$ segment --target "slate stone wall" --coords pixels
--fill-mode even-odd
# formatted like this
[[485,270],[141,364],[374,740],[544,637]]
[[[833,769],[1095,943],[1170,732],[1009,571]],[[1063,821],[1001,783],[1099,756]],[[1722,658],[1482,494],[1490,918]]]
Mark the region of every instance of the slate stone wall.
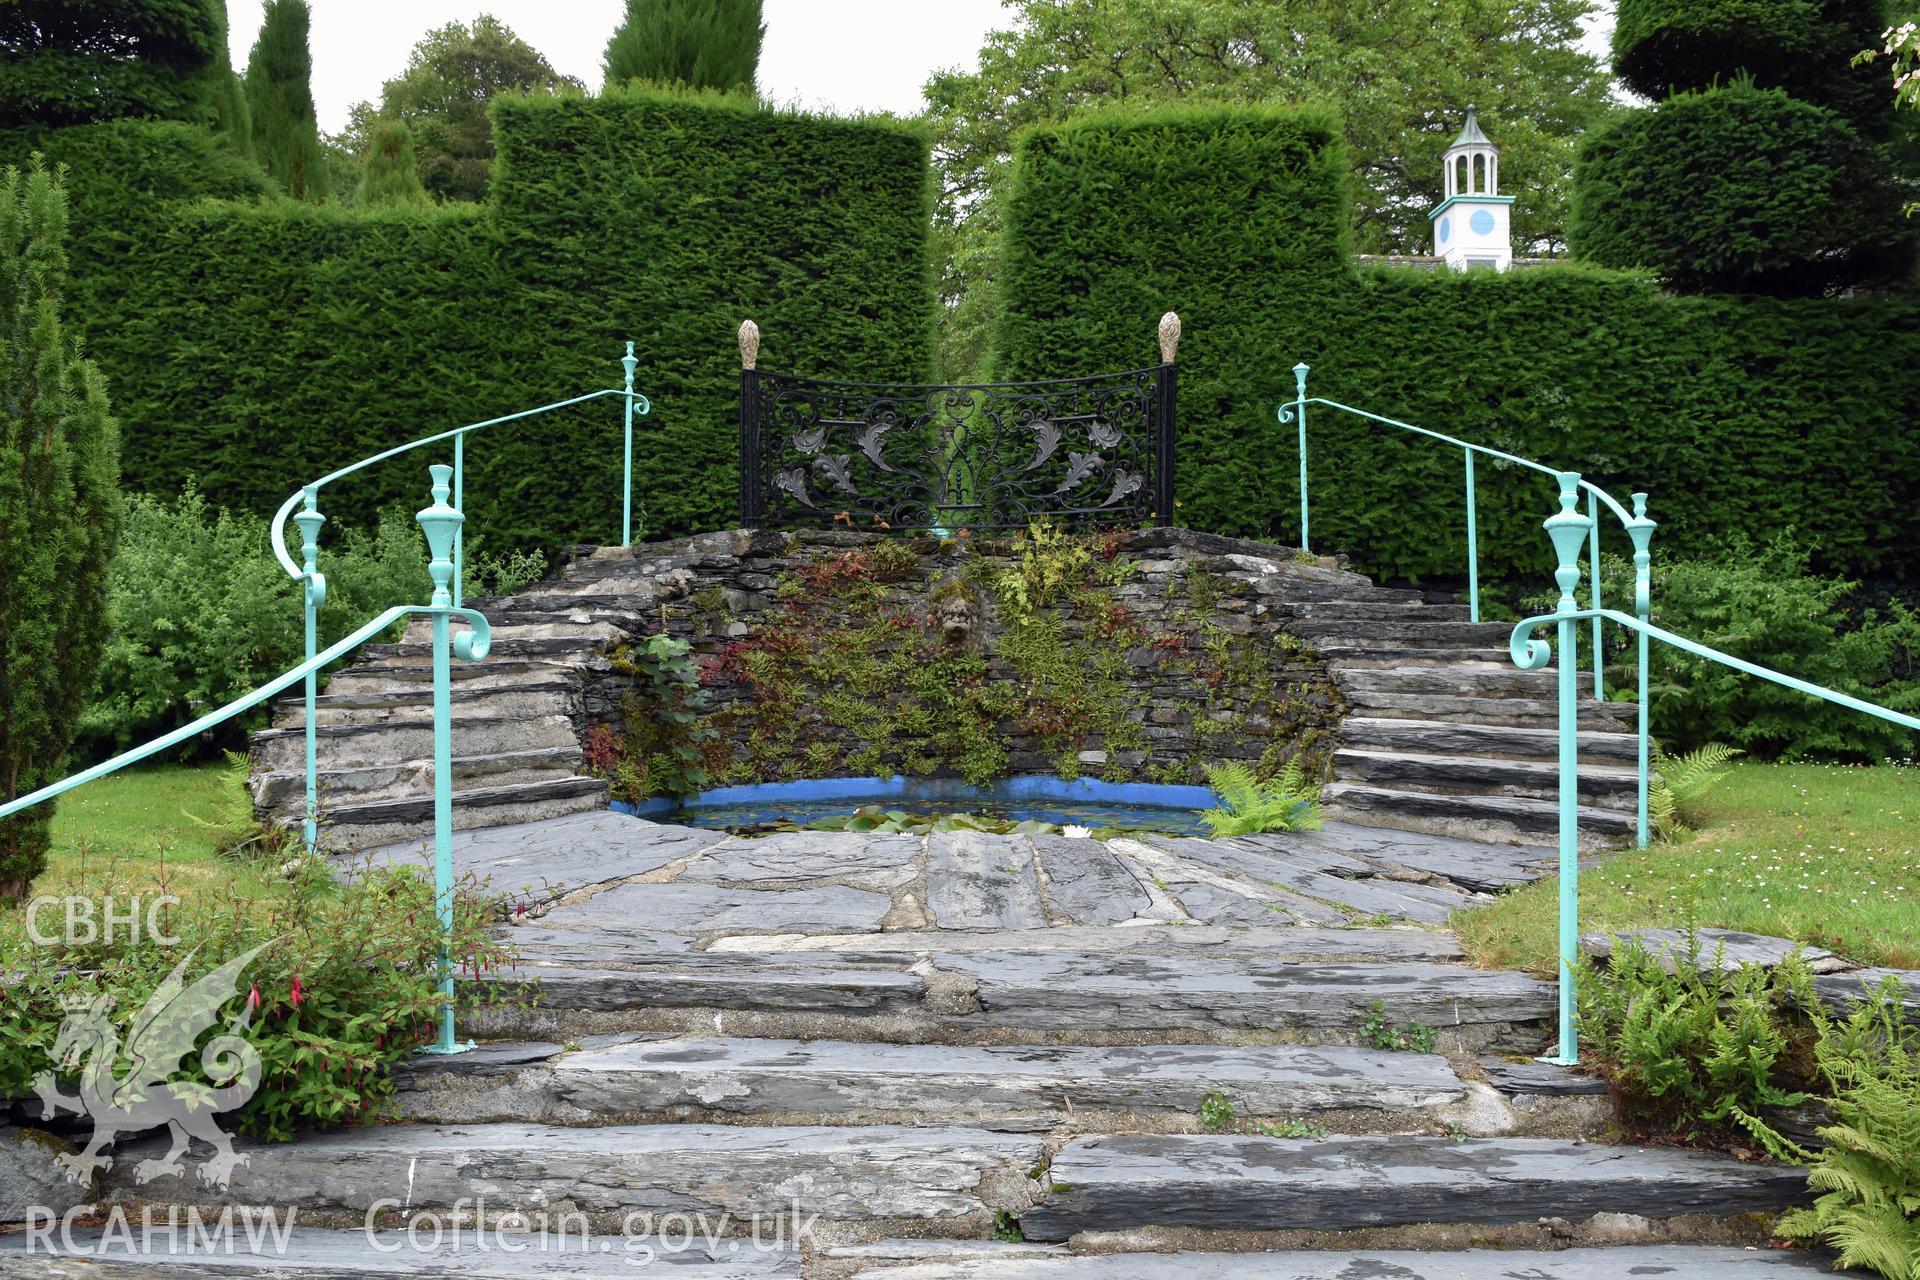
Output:
[[[1119,781],[1202,782],[1209,762],[1240,759],[1268,776],[1299,753],[1320,773],[1343,708],[1322,660],[1292,628],[1304,601],[1352,598],[1374,590],[1362,577],[1280,547],[1181,530],[952,539],[835,530],[794,533],[738,530],[635,548],[640,576],[673,581],[672,599],[633,629],[636,640],[662,630],[691,642],[702,676],[708,784],[893,773],[972,778],[1049,772]],[[655,732],[650,682],[622,668],[619,652],[588,680],[584,713],[625,740]]]

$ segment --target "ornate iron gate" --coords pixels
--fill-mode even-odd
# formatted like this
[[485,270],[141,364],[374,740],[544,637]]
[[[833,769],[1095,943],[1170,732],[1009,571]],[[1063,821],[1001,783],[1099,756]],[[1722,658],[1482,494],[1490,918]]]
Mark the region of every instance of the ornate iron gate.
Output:
[[821,381],[758,371],[759,330],[751,320],[741,325],[740,442],[740,519],[747,528],[841,524],[859,528],[1011,528],[1039,519],[1120,525],[1172,524],[1178,318],[1169,312],[1160,322],[1161,365],[1094,377],[1020,383],[927,385]]

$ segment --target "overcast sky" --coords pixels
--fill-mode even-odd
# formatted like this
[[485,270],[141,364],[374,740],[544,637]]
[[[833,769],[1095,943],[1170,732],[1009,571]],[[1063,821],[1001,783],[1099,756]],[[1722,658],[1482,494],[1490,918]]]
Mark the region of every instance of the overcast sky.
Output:
[[[971,65],[987,31],[1008,24],[1000,0],[765,0],[766,39],[758,77],[762,95],[774,101],[841,113],[883,109],[911,115],[920,108],[920,88],[933,70]],[[597,89],[605,44],[624,10],[623,0],[312,0],[313,86],[322,130],[335,133],[345,126],[348,108],[357,100],[377,100],[382,82],[403,70],[411,47],[429,30],[488,11],[547,56],[557,69]],[[234,66],[242,70],[261,21],[262,0],[229,0]],[[1594,50],[1605,53],[1605,27],[1593,32]]]

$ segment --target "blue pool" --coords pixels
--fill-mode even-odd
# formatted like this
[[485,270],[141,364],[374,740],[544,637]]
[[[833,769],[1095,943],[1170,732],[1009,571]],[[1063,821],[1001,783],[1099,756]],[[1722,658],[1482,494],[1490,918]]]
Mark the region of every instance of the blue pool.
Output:
[[975,788],[958,779],[856,778],[754,784],[713,789],[683,801],[655,799],[636,806],[616,801],[614,809],[661,821],[715,829],[744,829],[785,822],[804,826],[822,819],[844,816],[865,805],[929,816],[962,813],[1011,821],[1031,820],[1092,828],[1128,828],[1183,835],[1207,834],[1197,812],[1218,802],[1207,787],[1135,783],[1111,783],[1088,779],[1067,782],[1051,775],[1029,775]]

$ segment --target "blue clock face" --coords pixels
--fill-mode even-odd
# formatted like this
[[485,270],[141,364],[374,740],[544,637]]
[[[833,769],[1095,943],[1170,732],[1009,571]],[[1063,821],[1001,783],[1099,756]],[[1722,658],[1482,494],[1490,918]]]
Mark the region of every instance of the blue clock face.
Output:
[[1495,219],[1491,212],[1483,209],[1475,212],[1471,215],[1469,224],[1471,229],[1476,235],[1485,236],[1489,235],[1495,230]]
[[1442,243],[1446,243],[1450,237],[1450,215],[1442,218],[1439,224],[1439,238]]

